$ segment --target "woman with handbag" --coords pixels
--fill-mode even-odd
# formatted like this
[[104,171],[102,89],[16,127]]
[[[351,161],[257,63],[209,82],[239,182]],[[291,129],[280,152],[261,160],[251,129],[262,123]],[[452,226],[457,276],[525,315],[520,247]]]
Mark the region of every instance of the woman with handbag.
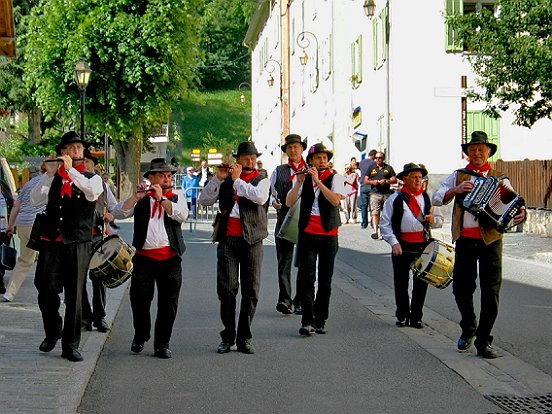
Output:
[[[9,186],[4,180],[0,179],[0,244],[9,245],[11,238],[7,233],[9,215],[13,206],[14,202],[14,196]],[[0,294],[4,294],[6,290],[3,281],[6,269],[0,263]]]

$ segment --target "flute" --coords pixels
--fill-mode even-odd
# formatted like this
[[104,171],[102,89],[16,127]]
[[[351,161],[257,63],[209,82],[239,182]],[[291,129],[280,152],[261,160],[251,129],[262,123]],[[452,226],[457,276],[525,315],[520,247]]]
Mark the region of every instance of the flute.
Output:
[[[64,160],[59,158],[54,158],[56,159],[48,159],[44,160],[45,163],[56,162],[64,162]],[[83,158],[75,158],[71,160],[74,161],[82,161],[85,159]]]
[[[223,164],[218,165],[215,167],[219,168],[228,169],[232,170],[232,165],[223,163]],[[243,171],[254,171],[257,169],[253,168],[244,166],[242,168]]]
[[[147,189],[143,189],[137,190],[137,193],[151,192],[155,192],[155,189],[153,188],[145,188]],[[172,189],[175,187],[173,186],[169,186],[165,187],[161,187],[161,188],[163,191],[167,190]]]
[[[308,174],[309,172],[309,170],[307,169],[303,170],[300,171],[294,173],[297,175],[304,174]],[[321,167],[323,168],[318,168],[317,171],[322,171],[330,169],[327,167]]]

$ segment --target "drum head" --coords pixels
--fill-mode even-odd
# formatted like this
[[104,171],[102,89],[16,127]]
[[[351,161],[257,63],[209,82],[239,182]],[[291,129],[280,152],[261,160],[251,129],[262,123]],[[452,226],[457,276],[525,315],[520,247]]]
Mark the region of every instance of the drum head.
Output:
[[119,251],[123,245],[121,240],[118,235],[113,235],[104,239],[95,246],[89,265],[89,269],[93,269],[98,267],[110,259],[116,257]]
[[421,263],[420,269],[422,272],[426,271],[431,263],[435,260],[434,253],[437,248],[438,248],[438,244],[434,241],[433,241],[427,245],[424,250],[419,260]]

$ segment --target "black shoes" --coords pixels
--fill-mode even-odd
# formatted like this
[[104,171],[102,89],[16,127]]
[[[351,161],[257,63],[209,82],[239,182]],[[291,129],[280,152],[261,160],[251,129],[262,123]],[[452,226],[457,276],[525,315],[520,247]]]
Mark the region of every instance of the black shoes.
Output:
[[408,326],[408,319],[404,318],[402,319],[398,319],[396,322],[396,326],[399,327],[404,327]]
[[57,338],[45,338],[42,342],[39,347],[40,352],[48,352],[52,351],[55,347],[59,338],[60,337],[55,337]]
[[293,313],[296,315],[302,315],[302,306],[300,305],[294,305],[294,309]]
[[167,347],[161,347],[163,348],[156,349],[154,352],[154,356],[155,356],[162,359],[170,359],[172,356],[172,354],[169,348]]
[[139,353],[143,351],[145,341],[141,340],[134,339],[132,342],[131,347],[131,351],[135,353]]
[[72,362],[78,362],[83,361],[83,359],[81,355],[78,350],[72,349],[68,349],[70,350],[64,350],[61,355],[63,359],[64,358]]
[[457,346],[458,350],[462,351],[466,351],[467,350],[472,346],[473,338],[474,337],[465,338],[461,337],[458,339]]
[[276,310],[281,313],[287,315],[291,314],[293,313],[290,307],[284,303],[281,302],[276,305]]
[[483,358],[488,359],[494,359],[500,357],[501,355],[496,352],[492,347],[491,345],[487,343],[483,346],[476,346],[477,350],[477,355]]
[[92,331],[93,329],[92,325],[92,321],[88,319],[83,319],[81,323],[82,329],[83,329],[87,331]]
[[232,344],[228,343],[229,342],[222,341],[219,345],[217,349],[217,353],[221,354],[228,353],[230,352]]
[[410,326],[417,329],[421,329],[423,328],[423,324],[421,320],[410,320],[409,325],[410,323]]
[[108,332],[110,328],[104,318],[100,318],[102,319],[93,322],[93,326],[98,330],[98,332],[104,333]]
[[315,333],[315,329],[310,325],[303,325],[299,330],[299,334],[303,336],[311,336],[312,333]]
[[238,343],[237,346],[237,351],[246,354],[253,354],[256,352],[255,351],[251,344],[250,340],[246,340],[242,343]]
[[327,332],[324,323],[316,322],[313,323],[313,328],[316,334],[326,334]]

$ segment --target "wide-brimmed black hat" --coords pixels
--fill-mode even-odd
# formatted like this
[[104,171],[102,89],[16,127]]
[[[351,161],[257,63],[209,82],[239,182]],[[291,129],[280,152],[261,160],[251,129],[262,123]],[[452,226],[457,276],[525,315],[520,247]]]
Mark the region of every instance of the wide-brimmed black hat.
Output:
[[285,152],[288,144],[296,143],[300,143],[305,151],[307,147],[307,143],[303,141],[301,136],[296,134],[291,134],[287,136],[285,138],[285,144],[281,145],[281,149],[284,153]]
[[61,138],[61,140],[59,144],[55,147],[57,155],[61,155],[61,150],[67,145],[71,143],[77,142],[81,142],[87,148],[89,144],[81,139],[80,135],[78,134],[74,131],[69,131],[64,134]]
[[238,145],[237,153],[231,155],[235,158],[236,158],[242,155],[255,155],[258,157],[262,155],[262,154],[258,152],[253,142],[248,141],[244,142],[243,142]]
[[89,160],[93,161],[94,165],[97,165],[99,161],[98,158],[94,157],[91,152],[88,148],[85,148],[83,154],[84,158],[91,159]]
[[397,174],[396,178],[402,180],[403,177],[413,171],[419,171],[422,173],[422,177],[427,176],[428,172],[427,169],[420,165],[415,163],[408,163],[403,166],[403,171],[398,174]]
[[329,150],[321,143],[318,143],[313,145],[309,148],[306,160],[308,163],[311,158],[312,158],[314,154],[323,152],[327,154],[328,158],[328,162],[333,156],[333,152]]
[[494,144],[488,141],[488,137],[486,133],[482,131],[474,131],[471,135],[471,140],[469,143],[461,144],[462,149],[465,154],[468,155],[467,150],[470,145],[479,144],[486,144],[490,149],[490,156],[494,155],[497,150],[497,145]]
[[158,172],[170,172],[174,174],[177,172],[177,168],[176,170],[172,165],[168,165],[165,160],[166,159],[160,158],[154,158],[156,159],[152,159],[150,165],[150,169],[144,173],[144,178],[148,178],[148,175],[151,174]]

